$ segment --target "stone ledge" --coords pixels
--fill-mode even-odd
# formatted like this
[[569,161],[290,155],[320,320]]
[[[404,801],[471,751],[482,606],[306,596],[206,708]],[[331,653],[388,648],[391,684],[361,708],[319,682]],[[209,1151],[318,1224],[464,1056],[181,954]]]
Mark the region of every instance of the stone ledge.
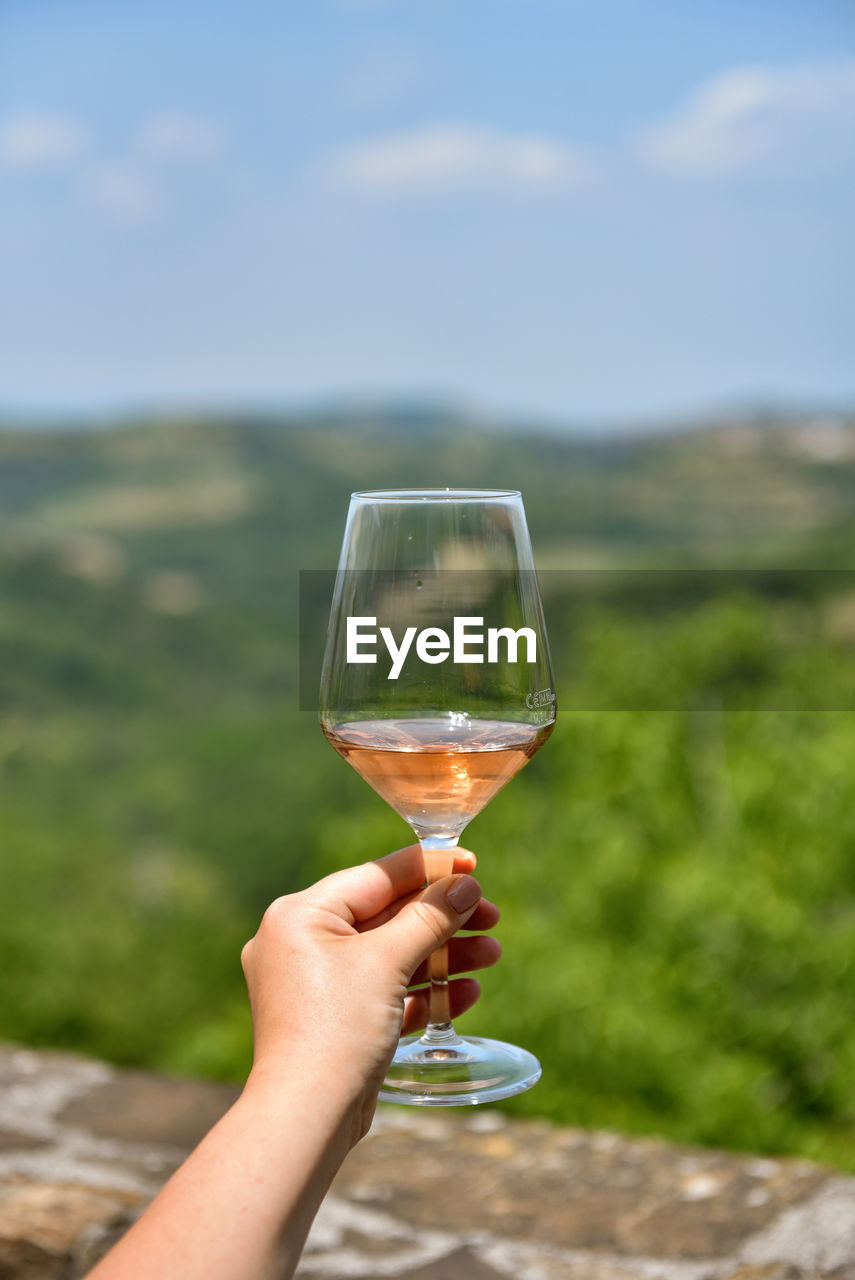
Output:
[[[441,1273],[444,1280],[719,1280],[855,1280],[855,1180],[800,1160],[772,1160],[507,1119],[495,1111],[457,1111],[440,1114],[382,1107],[371,1134],[347,1160],[315,1224],[298,1274],[328,1280],[362,1277],[419,1280]],[[180,1161],[237,1095],[229,1087],[117,1069],[75,1056],[0,1045],[0,1280],[79,1280],[130,1223]]]

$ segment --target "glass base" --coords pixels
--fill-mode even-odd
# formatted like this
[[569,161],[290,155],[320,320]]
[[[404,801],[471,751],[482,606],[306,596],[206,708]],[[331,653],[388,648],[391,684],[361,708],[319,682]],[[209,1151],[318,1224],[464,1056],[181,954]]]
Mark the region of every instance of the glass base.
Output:
[[380,1101],[423,1106],[472,1106],[496,1101],[526,1091],[540,1080],[541,1066],[537,1059],[525,1049],[491,1039],[453,1034],[447,1038],[431,1038],[429,1033],[424,1036],[414,1035],[402,1038],[379,1094]]

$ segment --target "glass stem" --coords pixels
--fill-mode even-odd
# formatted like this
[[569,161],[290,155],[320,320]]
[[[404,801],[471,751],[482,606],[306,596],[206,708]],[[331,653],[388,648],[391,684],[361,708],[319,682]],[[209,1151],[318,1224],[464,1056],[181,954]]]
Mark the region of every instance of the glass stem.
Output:
[[[460,1043],[451,1021],[448,968],[448,948],[446,944],[433,953],[428,960],[430,982],[428,1023],[422,1038],[423,1043],[448,1046]],[[452,874],[455,850],[459,836],[420,836],[427,885]]]

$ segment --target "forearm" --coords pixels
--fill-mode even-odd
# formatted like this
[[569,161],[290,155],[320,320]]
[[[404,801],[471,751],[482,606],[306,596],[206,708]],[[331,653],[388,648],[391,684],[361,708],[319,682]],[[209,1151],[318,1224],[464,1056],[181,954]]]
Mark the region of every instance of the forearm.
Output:
[[357,1109],[349,1098],[325,1096],[306,1073],[283,1080],[251,1078],[241,1097],[177,1171],[138,1222],[92,1274],[92,1280],[212,1280],[286,1280],[296,1268],[309,1227],[335,1173],[358,1134]]

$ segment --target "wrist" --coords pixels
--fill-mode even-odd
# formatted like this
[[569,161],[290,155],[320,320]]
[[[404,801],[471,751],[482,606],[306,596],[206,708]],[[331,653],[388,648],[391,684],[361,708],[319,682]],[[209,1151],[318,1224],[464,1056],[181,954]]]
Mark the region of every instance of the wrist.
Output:
[[254,1062],[237,1105],[241,1110],[258,1118],[267,1128],[280,1129],[289,1143],[297,1125],[301,1131],[311,1130],[329,1153],[337,1168],[348,1152],[367,1131],[373,1109],[372,1098],[367,1124],[365,1120],[365,1082],[352,1081],[332,1071],[327,1078],[319,1078],[317,1062],[308,1064],[264,1058]]

